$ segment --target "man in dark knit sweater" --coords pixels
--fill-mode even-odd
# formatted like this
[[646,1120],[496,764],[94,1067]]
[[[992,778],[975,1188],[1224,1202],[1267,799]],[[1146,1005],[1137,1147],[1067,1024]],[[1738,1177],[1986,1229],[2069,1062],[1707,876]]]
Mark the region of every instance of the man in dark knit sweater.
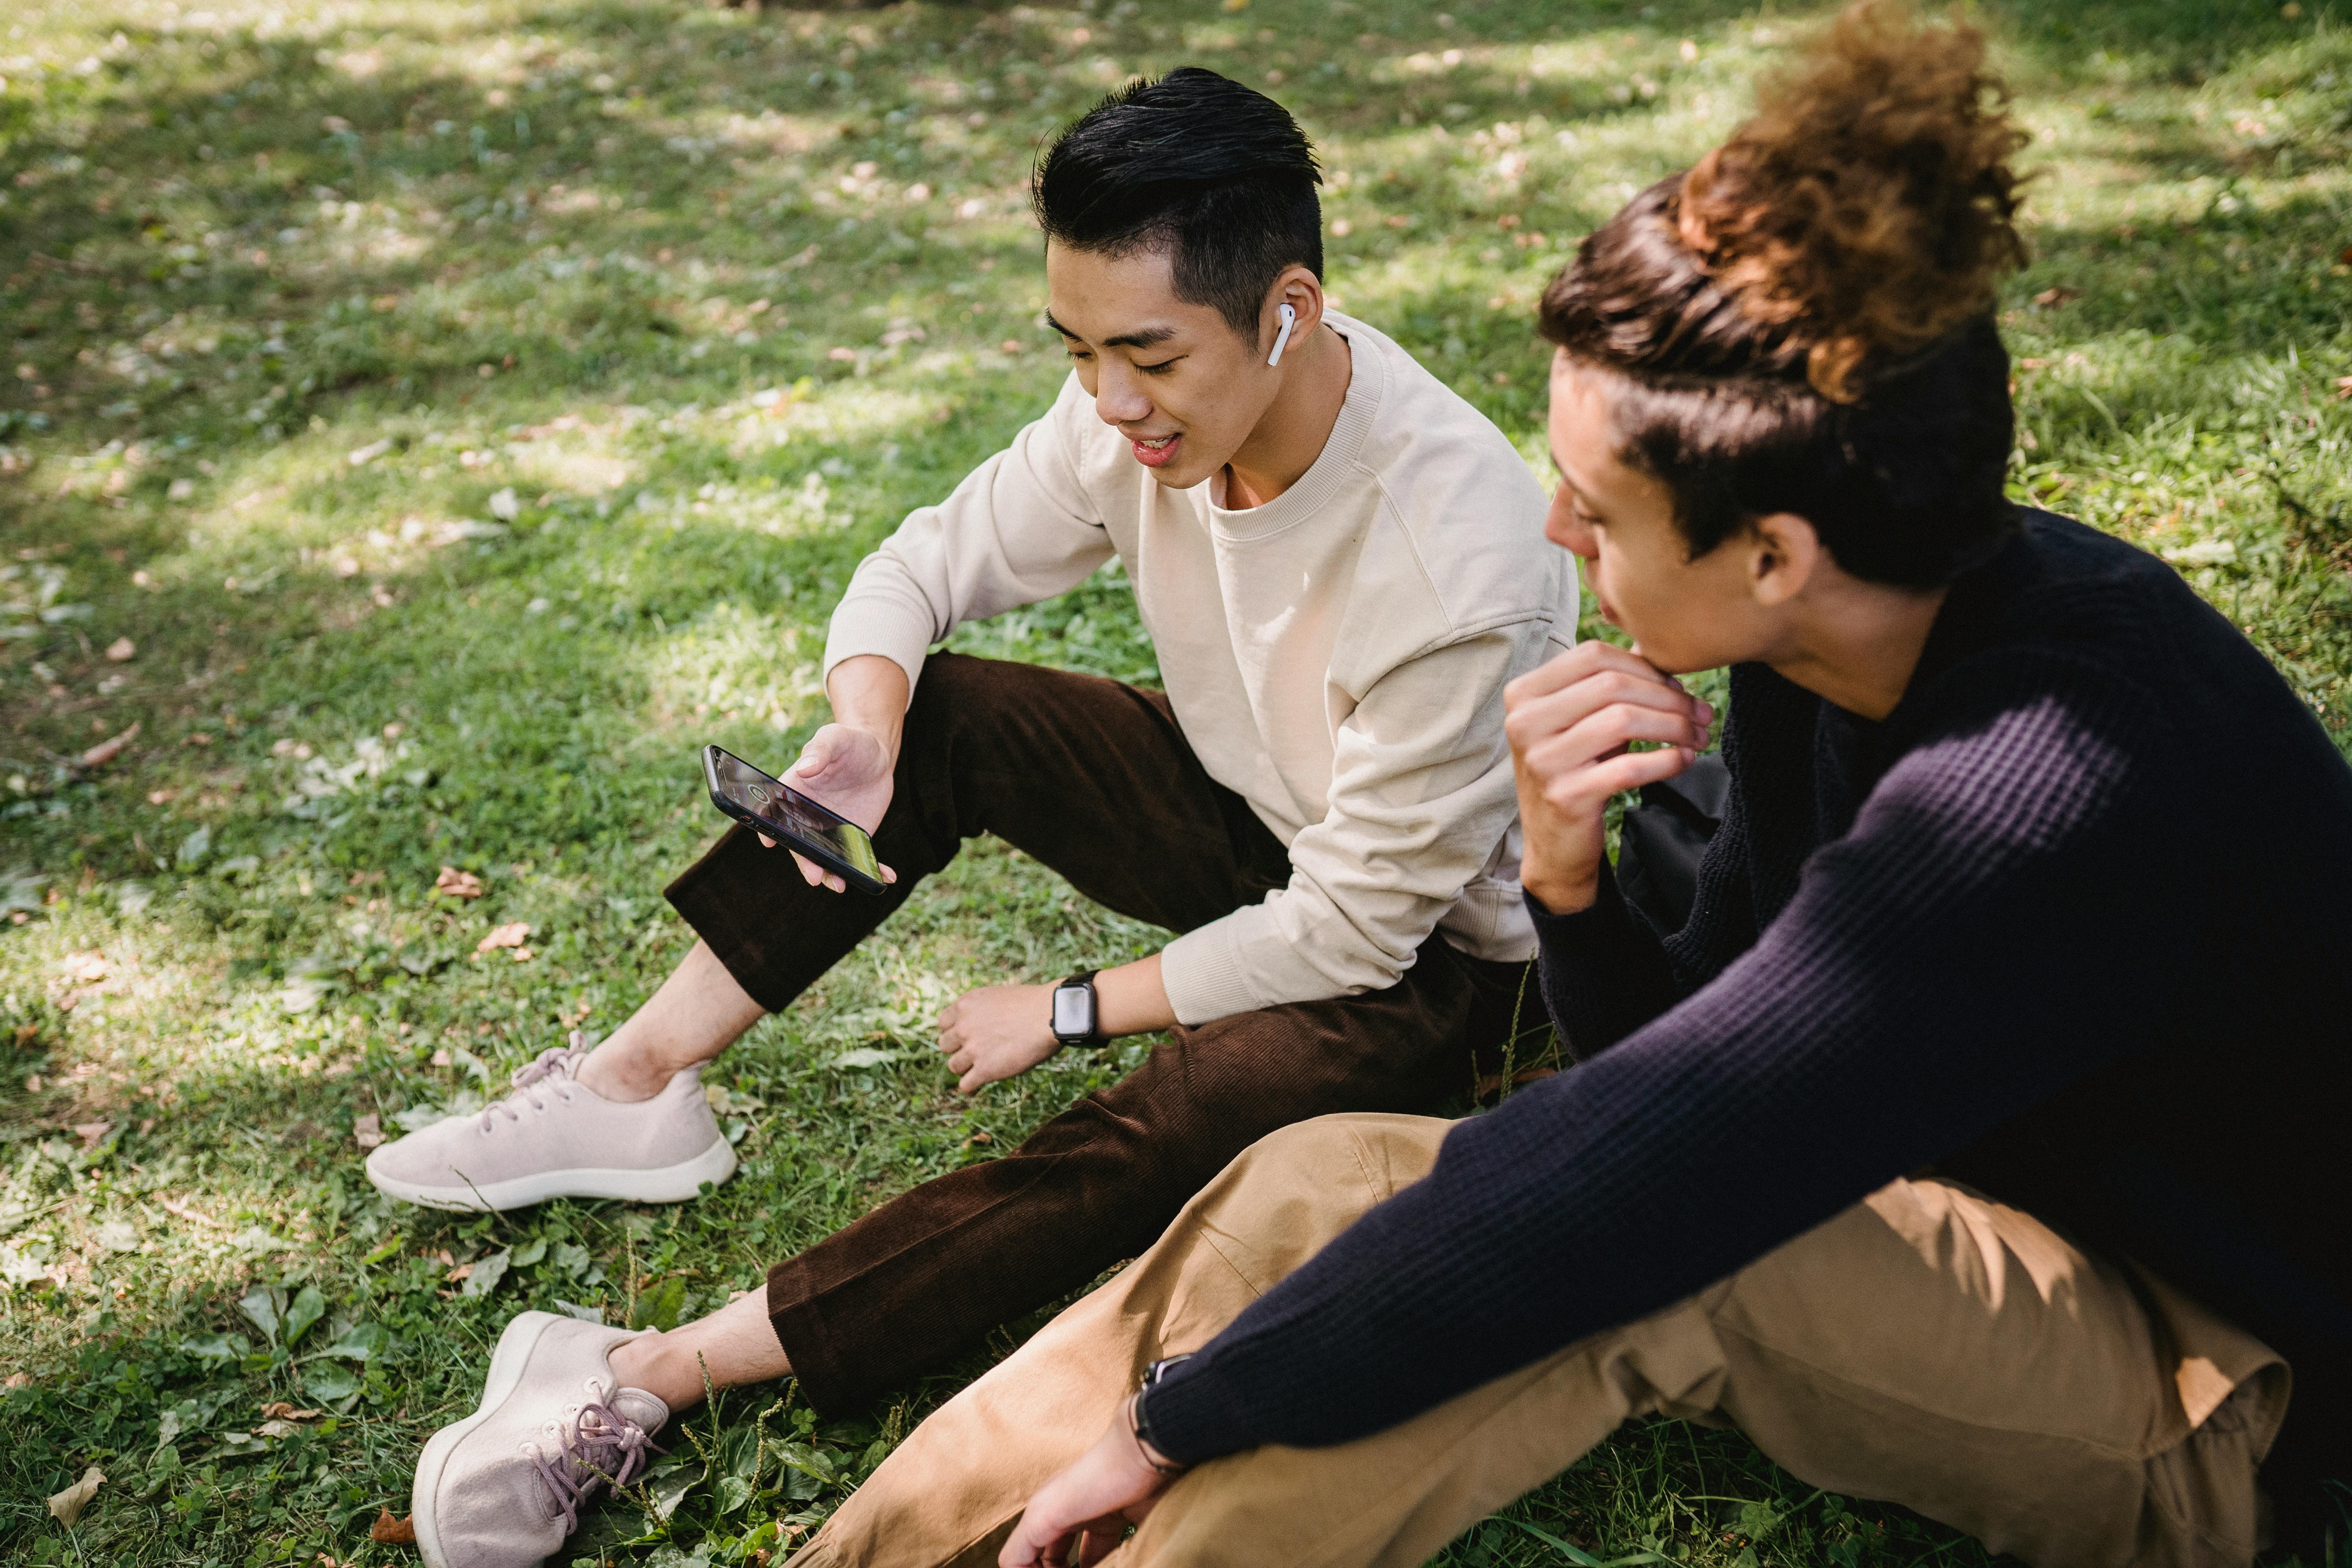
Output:
[[[1811,1485],[1900,1501],[2037,1564],[2250,1563],[2265,1535],[2265,1489],[2304,1544],[2330,1478],[2352,1479],[2352,1252],[2337,1064],[2352,1031],[2352,768],[2276,671],[2159,560],[2001,496],[2013,429],[1990,281],[2017,255],[2008,131],[1969,32],[1923,28],[1862,5],[1725,148],[1630,203],[1546,293],[1558,495],[1546,531],[1589,562],[1588,584],[1638,651],[1587,642],[1512,685],[1508,706],[1545,999],[1577,1065],[1469,1121],[1332,1116],[1277,1133],[1238,1159],[1147,1254],[926,1422],[812,1543],[809,1563],[970,1562],[1002,1540],[1006,1568],[1100,1557],[1138,1520],[1119,1563],[1417,1563],[1464,1526],[1571,1463],[1628,1415],[1659,1411],[1737,1426]],[[1671,675],[1732,664],[1727,809],[1682,929],[1658,932],[1622,899],[1601,847],[1608,799],[1687,766],[1713,717]]]

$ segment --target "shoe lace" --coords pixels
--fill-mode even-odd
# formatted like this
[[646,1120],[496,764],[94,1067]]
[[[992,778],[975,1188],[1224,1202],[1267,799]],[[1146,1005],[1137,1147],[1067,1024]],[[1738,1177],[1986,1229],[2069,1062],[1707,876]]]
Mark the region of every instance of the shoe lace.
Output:
[[520,1121],[520,1102],[527,1099],[534,1109],[544,1108],[537,1094],[527,1092],[550,1080],[570,1080],[576,1073],[579,1062],[589,1053],[584,1035],[576,1029],[570,1034],[568,1046],[547,1048],[511,1076],[512,1093],[485,1109],[478,1126],[483,1132],[493,1131],[498,1117],[502,1114],[509,1121]]
[[626,1485],[647,1463],[647,1453],[666,1453],[637,1422],[618,1413],[601,1398],[583,1406],[572,1427],[559,1431],[560,1452],[554,1460],[534,1449],[533,1467],[563,1517],[566,1536],[577,1530],[579,1508],[597,1485],[609,1482],[615,1489]]

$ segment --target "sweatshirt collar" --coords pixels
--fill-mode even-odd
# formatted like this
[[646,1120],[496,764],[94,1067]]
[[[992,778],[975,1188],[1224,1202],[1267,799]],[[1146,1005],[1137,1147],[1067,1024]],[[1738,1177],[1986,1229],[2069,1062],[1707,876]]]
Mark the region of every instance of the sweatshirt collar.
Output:
[[1324,320],[1349,343],[1351,376],[1343,405],[1324,447],[1307,471],[1280,495],[1258,507],[1237,510],[1225,509],[1214,501],[1216,479],[1204,481],[1200,489],[1213,534],[1231,540],[1257,540],[1272,536],[1312,516],[1329,500],[1356,466],[1384,394],[1388,368],[1375,332],[1339,312],[1327,310]]

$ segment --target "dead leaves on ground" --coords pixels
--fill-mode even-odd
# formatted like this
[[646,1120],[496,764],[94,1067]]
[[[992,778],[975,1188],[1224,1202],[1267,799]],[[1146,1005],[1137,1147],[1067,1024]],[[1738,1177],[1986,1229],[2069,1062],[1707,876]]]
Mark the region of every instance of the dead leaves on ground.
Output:
[[478,899],[483,896],[484,889],[479,877],[473,873],[460,870],[452,866],[443,865],[436,878],[434,889],[436,894],[461,900]]
[[377,1543],[389,1544],[414,1543],[417,1537],[412,1519],[395,1519],[390,1512],[388,1508],[383,1508],[370,1530],[370,1540]]
[[528,962],[533,955],[532,950],[525,944],[532,928],[528,922],[515,921],[500,925],[482,938],[476,948],[477,953],[487,953],[496,949],[510,949],[515,962]]
[[141,722],[134,721],[126,730],[91,747],[79,755],[79,765],[85,769],[96,769],[114,761],[139,734],[142,727]]
[[107,1478],[95,1465],[88,1467],[79,1481],[47,1499],[48,1510],[58,1522],[69,1528],[75,1524]]

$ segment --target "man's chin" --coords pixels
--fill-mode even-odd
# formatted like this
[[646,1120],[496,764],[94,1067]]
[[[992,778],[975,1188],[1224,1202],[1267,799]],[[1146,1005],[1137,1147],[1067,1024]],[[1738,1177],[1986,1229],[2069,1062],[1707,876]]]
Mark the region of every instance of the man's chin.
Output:
[[1209,476],[1197,462],[1185,462],[1158,468],[1138,464],[1160,487],[1173,490],[1191,489]]

